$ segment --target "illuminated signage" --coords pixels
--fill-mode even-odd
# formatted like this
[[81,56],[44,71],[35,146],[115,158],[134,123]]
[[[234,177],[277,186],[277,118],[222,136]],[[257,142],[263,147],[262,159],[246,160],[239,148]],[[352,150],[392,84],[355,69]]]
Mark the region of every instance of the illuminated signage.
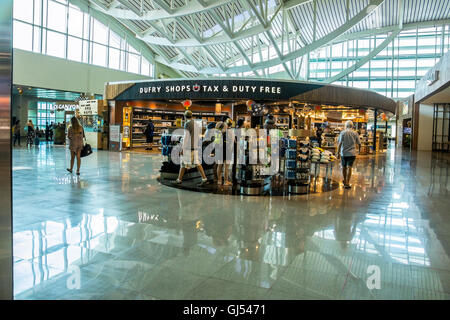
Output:
[[222,99],[267,100],[289,99],[305,92],[313,90],[324,86],[319,84],[274,80],[232,79],[219,79],[203,80],[199,79],[197,80],[160,80],[141,82],[136,83],[117,96],[115,100],[151,100],[155,99],[168,100],[190,100],[213,99],[215,100]]
[[57,104],[50,105],[50,110],[59,111],[73,111],[79,108],[77,104],[71,104],[59,103],[55,103]]

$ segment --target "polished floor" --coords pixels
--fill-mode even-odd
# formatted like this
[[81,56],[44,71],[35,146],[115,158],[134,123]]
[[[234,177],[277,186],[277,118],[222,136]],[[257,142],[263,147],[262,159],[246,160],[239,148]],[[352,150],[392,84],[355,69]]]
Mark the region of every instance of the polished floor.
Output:
[[[13,154],[14,283],[15,299],[450,299],[450,231],[449,156],[423,152],[413,154],[392,148],[384,155],[373,158],[366,157],[357,161],[351,191],[340,187],[330,192],[297,196],[253,197],[199,193],[162,186],[157,180],[161,159],[159,155],[98,151],[84,159],[80,177],[65,172],[70,154],[61,146],[42,145],[31,149],[15,148]],[[335,170],[333,179],[339,179],[339,173]]]

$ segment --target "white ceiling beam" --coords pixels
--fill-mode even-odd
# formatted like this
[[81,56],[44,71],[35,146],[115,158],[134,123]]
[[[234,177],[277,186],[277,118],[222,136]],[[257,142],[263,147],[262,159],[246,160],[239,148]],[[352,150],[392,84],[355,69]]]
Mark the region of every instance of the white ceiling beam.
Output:
[[284,3],[284,8],[287,9],[292,9],[298,6],[308,3],[313,2],[313,0],[290,0],[285,2]]
[[[368,4],[358,13],[342,25],[335,30],[314,42],[300,48],[299,49],[289,53],[281,59],[279,57],[264,61],[254,64],[250,64],[242,66],[230,67],[227,69],[227,73],[238,73],[258,70],[264,68],[272,67],[297,58],[309,53],[329,43],[346,32],[347,31],[364,19],[376,9],[384,0],[370,0]],[[247,63],[249,62],[248,56],[243,53],[242,47],[240,51]],[[221,73],[219,67],[209,73]]]
[[[194,14],[198,14],[202,12],[206,12],[218,7],[220,7],[239,0],[211,0],[204,6],[196,1],[190,1],[187,5],[177,8],[172,9],[166,5],[166,8],[171,10],[164,10],[163,8],[149,11],[145,11],[141,16],[129,9],[121,9],[116,7],[108,9],[105,13],[116,18],[121,19],[146,20],[146,21],[153,20],[170,19],[176,17],[186,16]],[[157,0],[152,1],[156,3]]]
[[[261,14],[254,5],[251,0],[245,0],[245,5],[248,9],[248,10],[253,12],[257,18],[261,25],[262,25],[266,27],[270,24],[269,23]],[[271,33],[270,29],[269,29],[265,31],[265,33],[274,48],[276,52],[278,57],[281,59],[283,58],[283,54],[280,50],[277,43],[273,37],[272,33]],[[289,76],[293,79],[294,79],[294,75],[292,73],[290,67],[289,69],[287,65],[284,61],[282,65],[285,70]],[[263,5],[261,4],[259,9],[263,10]],[[279,9],[274,12],[278,13]],[[280,9],[281,7],[283,5],[280,5]]]
[[[393,31],[397,29],[397,24],[392,26],[388,26],[377,29],[366,30],[354,33],[344,34],[338,37],[329,44],[339,43],[345,41],[353,40],[370,36],[381,34],[385,34]],[[402,31],[408,30],[412,30],[418,28],[424,27],[439,26],[443,24],[450,24],[450,19],[446,19],[444,20],[440,20],[419,22],[415,23],[402,24],[403,26]]]
[[135,32],[131,31],[127,28],[119,21],[116,19],[111,19],[111,17],[103,13],[102,10],[95,10],[100,7],[93,8],[92,3],[87,0],[69,0],[69,4],[70,3],[80,8],[83,12],[88,13],[95,18],[104,24],[109,26],[114,32],[123,36],[127,38],[127,42],[133,46],[137,49],[140,49],[142,54],[147,60],[151,61],[155,61],[155,52],[149,48],[148,44],[136,38]]

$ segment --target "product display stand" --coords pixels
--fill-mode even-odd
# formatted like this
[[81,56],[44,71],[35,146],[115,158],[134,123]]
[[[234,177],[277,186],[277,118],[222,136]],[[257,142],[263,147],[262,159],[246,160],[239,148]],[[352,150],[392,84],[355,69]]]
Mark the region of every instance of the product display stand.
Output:
[[303,194],[308,193],[309,189],[311,164],[310,159],[310,142],[299,138],[293,139],[292,137],[287,142],[286,156],[284,177],[287,181],[288,189],[288,193],[299,194]]
[[[172,160],[171,154],[174,147],[181,143],[182,139],[182,135],[175,136],[168,134],[164,133],[161,138],[163,162],[162,166],[160,170],[161,175],[161,179],[175,180],[178,176],[180,168],[180,164],[175,164]],[[191,180],[200,177],[200,173],[198,172],[197,168],[191,168],[186,170],[185,175],[184,173],[183,181]],[[206,176],[211,178],[214,174],[213,170],[213,166],[202,162],[202,165]],[[202,153],[202,150],[197,151]]]
[[321,148],[328,150],[334,154],[336,153],[336,149],[337,147],[336,142],[337,138],[335,133],[326,133],[328,134],[323,134],[322,137]]
[[[248,195],[259,195],[263,190],[266,183],[265,179],[261,177],[260,165],[250,164],[250,144],[256,142],[251,140],[257,138],[251,138],[247,136],[239,141],[240,156],[240,163],[237,167],[237,179],[240,189],[240,193]],[[257,153],[256,156],[259,161],[259,150],[256,150]]]

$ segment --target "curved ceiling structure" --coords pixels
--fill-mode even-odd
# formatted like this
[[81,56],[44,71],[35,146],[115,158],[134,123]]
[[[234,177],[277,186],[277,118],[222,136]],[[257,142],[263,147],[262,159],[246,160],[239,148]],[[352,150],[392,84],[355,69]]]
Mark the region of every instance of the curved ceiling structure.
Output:
[[[305,55],[327,44],[358,35],[384,34],[391,40],[402,30],[419,26],[449,23],[450,17],[450,1],[445,0],[198,0],[85,0],[94,9],[101,12],[118,21],[148,45],[155,54],[155,60],[181,72],[190,77],[200,75],[247,73],[249,75],[259,77],[264,76],[264,68],[281,66],[290,79],[300,79],[298,69]],[[368,54],[368,59],[375,54],[375,51]],[[293,68],[293,60],[298,61]]]

